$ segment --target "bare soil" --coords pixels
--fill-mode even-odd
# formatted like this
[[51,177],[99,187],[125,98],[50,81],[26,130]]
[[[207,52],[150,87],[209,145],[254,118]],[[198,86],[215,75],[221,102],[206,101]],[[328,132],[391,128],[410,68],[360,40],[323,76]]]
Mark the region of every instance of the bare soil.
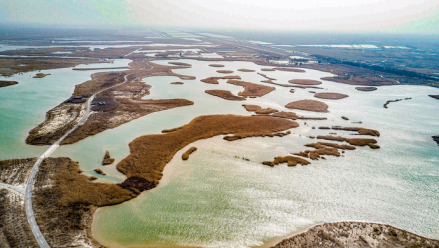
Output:
[[27,181],[33,167],[36,162],[37,158],[30,158],[28,159],[14,159],[4,160],[0,161],[0,182],[7,184],[13,185],[14,186],[25,187]]
[[7,188],[0,187],[0,246],[5,248],[26,247],[38,247],[38,243],[36,241],[28,223],[25,211],[24,200],[24,195],[14,191]]

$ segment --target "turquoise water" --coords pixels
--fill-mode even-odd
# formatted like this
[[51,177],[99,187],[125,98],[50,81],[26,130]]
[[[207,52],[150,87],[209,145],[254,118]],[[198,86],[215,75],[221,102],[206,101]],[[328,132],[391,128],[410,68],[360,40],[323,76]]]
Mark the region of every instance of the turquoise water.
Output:
[[[341,100],[324,100],[329,106],[329,113],[315,113],[295,110],[299,115],[328,117],[325,121],[299,121],[300,127],[291,130],[293,134],[280,138],[252,138],[231,142],[224,141],[220,136],[189,144],[198,148],[186,162],[181,161],[181,155],[187,148],[179,151],[165,169],[163,178],[156,189],[143,193],[137,198],[120,205],[102,208],[96,214],[93,223],[93,236],[110,247],[160,245],[169,246],[234,247],[249,247],[262,245],[276,237],[285,236],[306,226],[322,222],[352,220],[387,223],[428,237],[439,238],[439,209],[439,155],[437,146],[430,137],[439,133],[438,101],[426,95],[439,93],[439,89],[415,86],[401,86],[381,87],[375,92],[359,92],[353,86],[324,81],[321,89],[297,89],[293,94],[286,88],[276,86],[276,90],[262,97],[237,102],[224,100],[204,93],[205,89],[225,89],[237,94],[243,87],[227,84],[221,79],[219,85],[204,84],[198,80],[220,74],[208,62],[184,60],[193,67],[174,71],[181,74],[197,76],[197,80],[181,80],[176,77],[153,77],[143,79],[152,86],[148,99],[183,98],[195,101],[194,105],[150,114],[114,129],[108,130],[72,145],[60,147],[52,156],[68,156],[78,161],[87,174],[94,175],[93,168],[102,168],[109,176],[97,175],[102,182],[121,182],[125,177],[115,169],[115,164],[128,155],[128,143],[139,135],[160,133],[161,130],[185,125],[196,116],[210,114],[231,114],[251,115],[240,104],[255,104],[287,111],[283,106],[291,101],[314,98],[310,91],[343,93],[351,96]],[[0,155],[6,157],[10,154],[23,157],[40,155],[45,148],[24,145],[27,132],[44,119],[45,112],[69,96],[75,84],[85,81],[94,71],[72,71],[68,69],[49,70],[52,75],[38,81],[28,74],[18,76],[19,85],[0,89],[1,112],[0,127]],[[362,146],[353,151],[347,151],[341,158],[329,157],[325,160],[313,161],[311,165],[292,167],[282,165],[273,168],[261,165],[261,161],[270,160],[274,157],[304,150],[303,145],[315,141],[306,136],[324,134],[332,131],[313,129],[314,126],[362,126],[379,130],[382,136],[377,138],[381,149],[375,150]],[[239,67],[260,71],[261,66],[245,62],[221,62],[226,70],[232,69],[246,81],[258,83],[265,79],[254,72],[238,72]],[[276,72],[262,72],[282,83],[295,78],[317,79],[331,74],[310,70],[305,73]],[[106,167],[100,166],[105,150],[109,150],[116,163]],[[413,99],[390,104],[388,109],[382,108],[385,101],[406,97]],[[182,81],[185,85],[170,85],[175,81]],[[349,117],[350,121],[341,120],[341,115]],[[361,125],[350,122],[363,121]],[[157,61],[164,65],[169,61]],[[337,132],[344,136],[349,134]]]
[[[0,159],[11,158],[24,158],[38,156],[42,154],[47,147],[43,146],[30,146],[25,144],[25,140],[30,130],[45,120],[46,112],[66,99],[70,97],[74,89],[74,86],[90,79],[90,75],[99,71],[74,71],[70,68],[60,69],[44,70],[40,72],[51,74],[43,78],[32,78],[38,72],[31,72],[9,77],[0,77],[1,80],[12,80],[20,83],[17,85],[1,88],[0,89]],[[86,65],[93,67],[102,67],[110,65],[126,66],[131,60],[117,60],[112,64],[92,64]]]
[[[327,121],[299,121],[301,127],[291,130],[293,134],[282,138],[254,138],[228,142],[219,137],[198,141],[181,150],[165,168],[164,177],[157,188],[121,205],[101,208],[95,216],[93,223],[93,235],[101,242],[112,247],[149,245],[219,247],[249,247],[262,245],[275,237],[280,237],[315,223],[350,220],[386,223],[432,238],[439,238],[438,219],[432,216],[439,216],[437,205],[439,201],[439,158],[438,147],[430,137],[438,132],[438,102],[426,95],[439,93],[439,89],[414,86],[381,87],[376,92],[359,92],[352,86],[325,81],[318,92],[339,92],[351,96],[342,100],[325,100],[331,112],[326,114],[295,111],[304,116],[327,116]],[[245,103],[286,110],[282,107],[289,101],[314,98],[310,90],[298,89],[292,95],[287,88],[277,87],[276,91],[261,98],[249,99],[245,102],[231,102],[203,94],[205,89],[227,89],[237,94],[242,88],[228,85],[221,81],[219,85],[207,85],[196,81],[180,86],[169,85],[175,78],[146,78],[152,86],[150,98],[173,97],[183,96],[195,102],[194,106],[181,108],[173,112],[156,113],[165,121],[147,124],[149,117],[137,120],[148,127],[145,133],[153,133],[165,128],[180,126],[199,114],[233,113],[248,115],[240,105]],[[353,151],[347,151],[341,158],[329,157],[325,160],[315,161],[310,165],[291,168],[284,165],[272,168],[261,165],[261,161],[270,160],[274,157],[304,150],[303,144],[314,142],[306,136],[331,133],[311,128],[325,125],[361,126],[378,129],[382,135],[378,139],[381,149],[375,150],[362,146]],[[329,74],[308,70],[305,74],[285,72],[263,72],[281,83],[294,78],[305,78],[318,79]],[[215,75],[215,69],[209,68],[205,62],[189,61],[194,67],[180,71],[199,79]],[[227,69],[247,68],[260,70],[259,66],[247,63],[224,63]],[[181,153],[191,146],[199,148],[185,163],[180,159]],[[237,72],[247,81],[258,82],[264,78],[254,73]],[[405,97],[413,99],[390,104],[388,109],[382,108],[385,101]],[[351,121],[363,121],[361,125],[342,120],[341,115],[349,117]],[[242,157],[250,158],[248,163]]]

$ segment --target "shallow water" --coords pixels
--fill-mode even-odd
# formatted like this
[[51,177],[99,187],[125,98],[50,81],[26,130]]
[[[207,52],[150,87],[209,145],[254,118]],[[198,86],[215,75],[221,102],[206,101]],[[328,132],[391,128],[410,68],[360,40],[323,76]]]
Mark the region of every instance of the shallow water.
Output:
[[[275,237],[283,236],[314,223],[350,220],[387,223],[428,237],[439,238],[438,221],[439,211],[436,206],[439,202],[439,158],[437,145],[431,140],[431,135],[436,134],[439,121],[437,101],[426,95],[439,93],[439,89],[414,86],[401,86],[381,87],[376,92],[362,92],[355,90],[355,86],[324,82],[321,90],[312,90],[344,93],[351,97],[340,100],[324,100],[329,106],[330,113],[325,114],[296,111],[300,115],[329,117],[327,121],[299,121],[301,127],[291,130],[293,134],[282,138],[251,138],[228,143],[219,137],[198,141],[179,151],[165,169],[164,177],[157,188],[121,205],[101,208],[95,216],[93,223],[93,234],[101,243],[112,246],[125,246],[160,245],[213,247],[248,247],[261,245]],[[202,78],[215,75],[216,68],[212,69],[203,62],[188,61],[194,67],[177,71],[197,76],[197,81],[180,86],[168,85],[172,80],[163,77],[146,79],[152,86],[150,98],[173,97],[183,96],[196,102],[194,106],[177,109],[187,118],[169,117],[178,111],[157,113],[167,117],[164,122],[149,125],[158,126],[162,129],[179,126],[188,122],[194,115],[224,113],[248,114],[240,105],[244,103],[253,104],[285,110],[283,106],[290,101],[313,98],[309,90],[298,89],[292,95],[287,88],[277,87],[276,91],[261,98],[249,99],[244,102],[231,102],[200,93],[207,89],[227,89],[237,93],[242,88],[225,84],[223,80],[217,85],[208,85],[197,82]],[[310,128],[325,125],[361,126],[378,129],[382,135],[378,139],[381,149],[373,150],[367,147],[360,147],[353,151],[347,151],[341,158],[329,157],[325,160],[313,161],[311,165],[290,168],[284,165],[273,168],[261,165],[261,161],[270,160],[274,157],[304,150],[303,144],[315,142],[306,136],[334,132]],[[329,74],[310,70],[306,74],[286,72],[262,72],[282,83],[294,78],[318,79]],[[240,62],[223,63],[226,69],[236,70],[240,68],[259,69],[256,65]],[[182,153],[190,146],[195,146],[199,149],[184,163],[180,158]],[[237,72],[247,81],[257,82],[264,79],[255,73]],[[382,108],[385,101],[405,97],[413,99],[390,104],[388,109]],[[349,117],[351,121],[363,121],[361,125],[342,120],[341,115]],[[137,122],[148,123],[148,115]],[[151,134],[160,128],[149,128]],[[244,161],[242,157],[249,158],[250,162]]]
[[[42,78],[32,78],[38,72],[32,72],[14,75],[10,77],[0,77],[1,80],[11,80],[19,82],[20,84],[6,87],[0,89],[0,159],[11,158],[24,158],[38,156],[48,147],[44,146],[30,146],[25,144],[25,140],[30,130],[45,120],[46,112],[70,97],[74,89],[74,86],[90,79],[91,74],[106,70],[86,71],[75,71],[70,68],[60,68],[62,69],[42,70],[41,73],[52,74]],[[130,60],[115,60],[114,64],[99,64],[79,65],[78,68],[90,67],[121,66],[127,66]]]
[[[97,176],[101,182],[121,182],[125,177],[115,169],[115,164],[129,154],[128,143],[140,135],[159,133],[163,130],[184,125],[197,116],[211,114],[230,114],[252,115],[240,105],[252,104],[289,111],[283,107],[290,101],[314,98],[309,91],[345,93],[351,97],[340,100],[324,100],[329,106],[329,113],[316,113],[304,111],[293,111],[300,115],[328,117],[327,121],[299,121],[300,127],[291,130],[293,134],[280,138],[251,138],[230,142],[218,137],[198,141],[179,151],[165,169],[163,178],[156,189],[143,193],[137,198],[120,205],[102,208],[96,214],[93,223],[93,235],[102,243],[111,246],[141,246],[146,245],[224,247],[248,247],[261,245],[276,237],[283,236],[315,223],[334,221],[355,220],[387,223],[428,237],[439,238],[439,209],[439,149],[430,137],[438,133],[438,101],[426,95],[439,93],[439,89],[415,86],[386,86],[372,92],[359,92],[353,86],[324,81],[320,89],[298,89],[292,94],[289,88],[275,86],[276,90],[262,97],[240,101],[229,101],[203,93],[207,89],[225,89],[237,94],[243,88],[221,81],[219,85],[204,84],[198,80],[212,76],[224,76],[215,70],[234,70],[245,81],[257,83],[266,79],[256,73],[260,72],[276,79],[278,83],[286,83],[291,79],[305,78],[318,80],[331,74],[310,70],[305,73],[259,71],[261,66],[245,62],[215,62],[226,65],[222,68],[208,67],[209,61],[179,60],[191,64],[193,68],[173,70],[177,73],[196,76],[197,80],[181,80],[176,77],[152,77],[143,79],[152,86],[148,99],[183,98],[194,101],[194,105],[150,114],[114,129],[108,130],[71,145],[60,147],[52,156],[67,156],[78,161],[87,174]],[[25,146],[24,141],[29,130],[44,120],[45,112],[70,96],[75,84],[88,80],[93,71],[73,71],[69,69],[56,69],[42,72],[53,74],[41,79],[30,78],[37,72],[17,75],[9,79],[20,81],[19,85],[0,88],[0,157],[5,158],[38,156],[46,147]],[[315,129],[311,127],[336,125],[365,127],[379,130],[382,134],[377,140],[382,149],[374,150],[362,146],[353,151],[347,151],[341,158],[329,157],[325,160],[313,161],[311,165],[291,167],[281,165],[273,168],[261,165],[262,161],[304,150],[303,145],[317,141],[306,137],[311,135],[326,134],[333,131]],[[106,149],[117,162],[105,167],[100,166]],[[198,147],[188,161],[182,162],[181,155],[190,146]],[[389,109],[382,108],[385,101],[407,97],[412,99],[389,104]],[[95,175],[94,168],[102,168],[109,176]],[[253,69],[257,72],[240,72],[240,68]],[[179,80],[185,85],[170,85]],[[346,137],[348,132],[334,131]],[[341,116],[349,117],[350,121],[341,120]],[[160,64],[168,64],[168,61],[155,61]],[[363,121],[363,125],[351,122]],[[118,60],[117,65],[126,63]],[[90,67],[102,67],[98,64]]]

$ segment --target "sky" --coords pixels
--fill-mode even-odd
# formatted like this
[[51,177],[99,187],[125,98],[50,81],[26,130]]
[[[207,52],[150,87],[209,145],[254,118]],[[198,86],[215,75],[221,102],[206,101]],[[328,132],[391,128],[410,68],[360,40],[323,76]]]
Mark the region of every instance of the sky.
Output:
[[24,25],[29,24],[38,25],[42,24],[76,26],[105,27],[117,27],[135,25],[146,25],[184,27],[258,29],[302,31],[381,32],[416,33],[432,33],[439,34],[439,0],[305,0],[298,1],[282,0],[147,0],[0,0],[0,23]]

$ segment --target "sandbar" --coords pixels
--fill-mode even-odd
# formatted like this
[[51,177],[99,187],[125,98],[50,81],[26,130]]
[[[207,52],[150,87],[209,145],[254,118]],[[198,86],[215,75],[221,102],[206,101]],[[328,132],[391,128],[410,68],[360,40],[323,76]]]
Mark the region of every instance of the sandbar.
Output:
[[209,64],[209,66],[214,67],[224,67],[224,65],[220,64]]

